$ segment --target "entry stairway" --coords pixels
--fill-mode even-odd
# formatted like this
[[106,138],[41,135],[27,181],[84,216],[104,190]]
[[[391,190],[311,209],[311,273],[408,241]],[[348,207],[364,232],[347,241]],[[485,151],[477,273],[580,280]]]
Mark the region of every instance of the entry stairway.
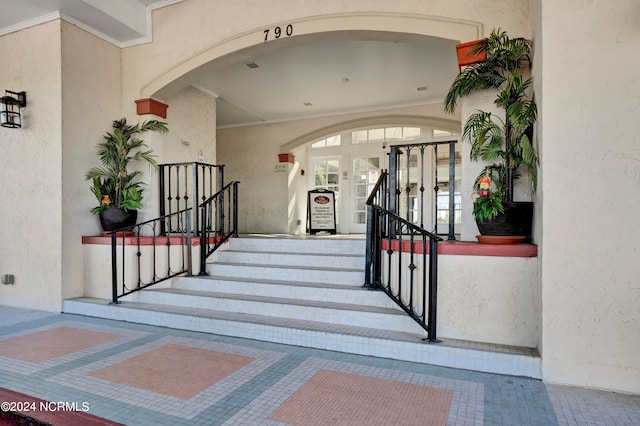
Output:
[[212,256],[213,262],[207,265],[208,276],[179,277],[166,284],[160,284],[122,298],[120,304],[109,304],[108,300],[89,298],[65,299],[63,312],[131,322],[322,349],[480,371],[540,378],[540,359],[533,349],[442,339],[441,343],[426,343],[426,332],[389,299],[384,293],[363,288],[365,239],[262,237],[233,238]]

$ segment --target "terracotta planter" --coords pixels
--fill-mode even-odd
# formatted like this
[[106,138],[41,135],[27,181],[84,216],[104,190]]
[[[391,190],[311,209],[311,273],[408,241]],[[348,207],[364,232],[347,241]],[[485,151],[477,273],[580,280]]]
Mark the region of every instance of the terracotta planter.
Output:
[[485,41],[487,39],[482,39],[456,45],[457,55],[460,70],[463,66],[471,65],[486,60],[486,52],[481,52],[472,54],[473,49],[477,44]]
[[163,118],[167,118],[167,111],[168,105],[151,98],[136,100],[136,109],[138,115],[152,114]]
[[288,153],[280,153],[279,155],[278,153],[279,162],[282,163],[288,162],[289,163],[295,163],[295,158],[294,154]]

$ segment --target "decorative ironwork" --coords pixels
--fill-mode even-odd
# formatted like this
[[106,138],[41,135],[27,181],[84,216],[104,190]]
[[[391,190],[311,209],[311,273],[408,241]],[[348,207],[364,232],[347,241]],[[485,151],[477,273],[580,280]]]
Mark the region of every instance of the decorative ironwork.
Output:
[[[196,211],[197,204],[204,201],[223,188],[224,184],[224,165],[215,165],[197,162],[159,164],[160,196],[160,216],[170,215],[175,211],[186,209],[193,209],[192,221],[196,232],[200,229],[199,222],[199,216]],[[172,221],[164,224],[160,234],[165,235],[176,232],[180,232],[177,222]]]
[[[437,338],[437,296],[438,274],[438,243],[442,238],[423,229],[390,212],[381,206],[370,204],[371,212],[371,221],[368,225],[365,282],[366,287],[383,291],[427,332],[427,341],[432,342],[440,342]],[[381,232],[385,228],[396,232]]]
[[[449,171],[448,175],[449,199],[448,231],[446,235],[449,240],[455,240],[455,145],[458,141],[444,141],[415,144],[396,145],[390,146],[389,172],[389,188],[395,188],[389,199],[389,210],[413,224],[425,229],[425,195],[426,189],[433,181],[433,233],[438,233],[437,210],[440,182],[438,173],[439,159],[438,148],[443,145],[449,145]],[[428,171],[425,166],[431,161],[433,174],[431,178],[427,176]],[[414,166],[411,156],[415,154],[415,165],[416,173],[411,173]],[[427,148],[431,148],[433,153],[433,160],[428,155]],[[416,188],[415,194],[411,193]]]
[[[399,155],[406,155],[408,165],[411,148],[392,147],[389,172],[383,170],[379,179],[366,202],[367,212],[367,241],[365,263],[365,287],[383,291],[427,332],[427,341],[438,342],[437,331],[438,243],[442,238],[394,212],[400,201],[400,177],[398,173]],[[450,210],[453,207],[453,191],[455,142],[450,142]],[[449,238],[453,237],[453,211],[450,211]],[[424,160],[423,165],[419,186],[424,187]],[[424,158],[424,148],[430,144],[424,144],[420,149],[420,155]],[[410,170],[409,165],[406,171],[408,177]],[[437,197],[437,175],[435,192]],[[420,221],[422,224],[423,218],[421,211]],[[421,203],[425,200],[421,194]]]
[[237,237],[238,230],[237,226],[238,220],[238,186],[239,182],[235,181],[228,184],[215,194],[205,200],[200,205],[199,210],[201,215],[199,232],[201,245],[200,256],[200,275],[206,275],[206,259],[226,241],[229,237]]
[[[115,231],[111,233],[112,275],[112,303],[118,303],[119,298],[182,274],[191,274],[191,240],[192,236],[191,227],[192,209],[185,209],[180,211]],[[169,236],[162,235],[161,229],[168,229],[170,223],[176,223],[180,231]],[[135,261],[131,263],[127,262],[132,250],[135,250]],[[133,272],[127,269],[133,267]]]

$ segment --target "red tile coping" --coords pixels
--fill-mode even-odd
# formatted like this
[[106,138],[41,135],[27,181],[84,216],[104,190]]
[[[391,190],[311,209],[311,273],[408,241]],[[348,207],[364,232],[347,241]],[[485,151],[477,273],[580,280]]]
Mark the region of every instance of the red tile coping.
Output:
[[[512,257],[537,257],[537,245],[533,244],[481,244],[476,242],[462,241],[443,241],[438,243],[438,255],[445,255],[485,256]],[[414,253],[422,254],[423,243],[414,241]],[[391,247],[393,251],[400,251],[400,246],[399,240],[391,240]],[[409,252],[411,241],[402,241],[402,252]],[[389,246],[389,240],[382,240],[382,250],[388,250]],[[426,253],[429,254],[429,245],[427,240]]]
[[[59,401],[46,401],[21,393],[9,390],[10,389],[0,388],[0,401],[5,402],[14,403],[15,407],[8,408],[19,408],[18,405],[22,406],[23,410],[0,411],[0,425],[43,425],[88,426],[124,426],[123,424],[115,422],[89,414],[89,412],[79,411],[85,409],[91,409],[87,402],[69,401],[61,401],[61,405],[57,405]],[[73,411],[69,408],[77,405],[78,411]],[[16,412],[21,415],[14,414]]]
[[[158,236],[154,237],[150,236],[143,236],[139,237],[131,236],[118,236],[116,239],[116,245],[128,245],[135,245],[146,246],[157,245],[183,245],[187,243],[187,237],[175,236],[170,237]],[[82,244],[93,245],[111,245],[111,236],[82,236]],[[197,246],[201,245],[201,237],[192,237],[191,242],[192,246]],[[221,238],[211,237],[209,239],[209,244],[212,244]]]
[[[464,241],[443,241],[438,244],[439,249],[437,254],[442,255],[490,256],[507,257],[537,257],[538,253],[538,247],[534,244],[480,244],[476,242]],[[154,237],[117,237],[117,244],[121,246],[124,239],[124,245],[153,245]],[[82,236],[82,244],[111,245],[111,237],[105,236]],[[186,244],[186,238],[178,237],[155,237],[156,245],[166,245],[169,238],[171,245]],[[422,242],[414,242],[415,252],[421,254],[422,252]],[[402,247],[404,252],[408,252],[411,242],[409,241],[403,241]],[[200,237],[192,237],[192,246],[199,246],[201,242]],[[395,252],[399,250],[399,240],[392,240],[392,248]],[[387,250],[389,246],[388,240],[382,240],[382,249]],[[212,236],[210,243],[215,242]]]

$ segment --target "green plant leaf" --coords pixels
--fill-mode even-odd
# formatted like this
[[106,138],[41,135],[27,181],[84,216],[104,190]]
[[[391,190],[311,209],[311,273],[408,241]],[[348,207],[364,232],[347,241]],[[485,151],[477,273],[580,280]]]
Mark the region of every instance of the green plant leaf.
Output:
[[[471,144],[470,157],[472,161],[485,161],[493,164],[484,169],[492,170],[492,183],[504,201],[511,201],[513,197],[513,181],[520,176],[518,169],[522,164],[528,168],[532,177],[533,189],[536,190],[538,158],[534,146],[534,132],[537,115],[535,99],[532,93],[532,78],[524,78],[521,71],[523,66],[531,66],[531,41],[524,38],[510,38],[507,33],[499,29],[493,31],[485,41],[476,44],[474,50],[486,52],[486,60],[466,67],[456,76],[445,98],[445,112],[454,113],[460,99],[475,92],[491,89],[496,89],[495,105],[502,110],[502,114],[475,110],[464,123],[462,140]],[[488,214],[488,210],[482,209],[477,212],[483,215]]]
[[[132,161],[142,161],[147,163],[157,170],[158,166],[152,151],[148,147],[146,142],[138,136],[146,132],[159,132],[164,133],[168,131],[168,127],[166,123],[156,120],[150,120],[132,125],[128,124],[124,118],[112,122],[113,131],[104,133],[102,142],[98,144],[96,152],[102,167],[93,167],[86,173],[85,178],[94,182],[90,188],[100,205],[91,209],[92,213],[98,213],[110,207],[122,208],[126,211],[140,208],[143,195],[142,182],[137,181],[140,171],[129,172],[128,167]],[[105,195],[111,200],[111,205],[102,204],[102,200]]]

